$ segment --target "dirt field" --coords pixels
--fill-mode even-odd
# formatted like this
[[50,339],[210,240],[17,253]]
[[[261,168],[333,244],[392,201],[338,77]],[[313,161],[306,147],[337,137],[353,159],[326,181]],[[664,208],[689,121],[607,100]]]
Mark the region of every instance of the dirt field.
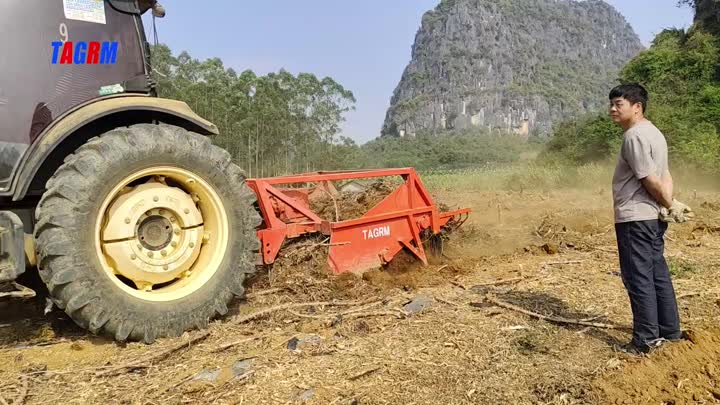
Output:
[[[648,357],[632,357],[617,350],[630,339],[631,313],[619,273],[608,190],[602,188],[545,192],[494,192],[465,190],[450,186],[433,189],[436,199],[452,207],[469,206],[475,211],[466,227],[445,245],[444,255],[425,268],[404,260],[387,269],[356,276],[331,277],[321,264],[323,252],[310,247],[298,249],[272,270],[262,270],[251,284],[247,301],[236,303],[228,316],[211,324],[208,332],[194,331],[179,339],[160,340],[153,346],[134,344],[120,345],[106,339],[87,335],[58,311],[43,316],[44,302],[3,302],[0,332],[0,404],[106,404],[110,403],[151,404],[213,403],[226,404],[301,403],[330,404],[614,404],[720,403],[720,288],[716,281],[720,275],[720,193],[708,191],[684,192],[682,196],[698,213],[694,223],[671,225],[667,240],[667,256],[672,268],[683,324],[691,339],[666,346]],[[580,325],[538,319],[517,310],[584,323]],[[249,315],[282,305],[284,309],[249,319]]]

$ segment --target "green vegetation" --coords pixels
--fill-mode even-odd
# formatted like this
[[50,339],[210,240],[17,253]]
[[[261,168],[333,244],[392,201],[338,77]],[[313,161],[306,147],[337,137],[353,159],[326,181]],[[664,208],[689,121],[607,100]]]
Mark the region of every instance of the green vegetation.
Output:
[[542,161],[560,163],[583,164],[583,163],[603,161],[618,154],[622,140],[622,130],[604,114],[591,115],[575,120],[566,121],[558,125],[555,129],[553,137],[547,144],[545,150],[540,157]]
[[[614,160],[576,165],[558,164],[526,160],[508,164],[489,165],[484,167],[468,167],[461,169],[423,169],[419,170],[423,182],[431,192],[452,191],[492,192],[537,193],[546,194],[565,189],[582,190],[601,199],[609,198],[610,186],[614,170]],[[686,197],[692,195],[694,190],[719,190],[720,180],[715,176],[703,176],[696,171],[678,167],[673,173],[677,186],[677,192]]]
[[[650,104],[648,116],[666,135],[672,159],[687,166],[714,172],[720,171],[720,32],[714,33],[706,32],[705,27],[716,27],[707,21],[697,21],[689,31],[669,29],[662,32],[654,40],[652,46],[628,63],[620,73],[619,83],[639,82],[650,91]],[[557,125],[553,139],[549,142],[543,157],[551,161],[564,160],[574,163],[583,163],[606,159],[616,154],[622,139],[622,129],[616,128],[604,112]],[[716,16],[720,16],[720,2],[714,0],[685,0],[695,6],[704,5],[708,7],[715,5]]]
[[511,163],[520,160],[523,153],[531,152],[538,147],[522,142],[519,138],[512,136],[482,133],[475,131],[458,131],[437,136],[430,134],[420,134],[415,137],[398,138],[392,137],[379,138],[361,146],[367,160],[363,165],[369,167],[402,167],[413,166],[420,170],[433,169],[454,169],[472,167],[482,167],[491,165]]
[[694,8],[696,12],[696,19],[695,17],[696,24],[704,30],[715,35],[720,35],[720,0],[680,0],[680,4],[687,4]]
[[597,191],[604,188],[606,190],[612,176],[612,167],[606,164],[596,163],[569,167],[560,165],[541,165],[528,161],[509,164],[480,167],[470,167],[463,169],[436,169],[420,170],[423,183],[433,192],[445,190],[455,190],[504,192],[508,191],[519,192],[539,192],[546,193],[553,190],[575,188]]
[[223,62],[216,58],[200,62],[185,52],[175,57],[167,46],[159,45],[152,49],[153,76],[158,83],[158,93],[162,97],[184,100],[199,114],[217,125],[222,134],[214,140],[229,151],[250,176],[267,176],[321,169],[334,169],[346,167],[355,159],[359,148],[350,140],[338,136],[344,113],[354,108],[355,99],[352,93],[330,78],[320,79],[311,74],[301,73],[295,76],[285,71],[259,76],[248,70],[239,74],[223,66]]
[[686,278],[699,271],[700,269],[693,263],[687,260],[679,258],[670,258],[668,261],[668,265],[670,273],[673,277],[680,278]]

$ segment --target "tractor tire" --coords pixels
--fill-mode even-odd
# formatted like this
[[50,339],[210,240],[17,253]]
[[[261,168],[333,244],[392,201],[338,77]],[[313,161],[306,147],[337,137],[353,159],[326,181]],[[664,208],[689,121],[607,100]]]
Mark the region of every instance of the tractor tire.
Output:
[[115,129],[92,139],[69,155],[47,183],[46,190],[36,209],[35,234],[39,273],[56,305],[63,310],[80,326],[95,334],[109,335],[118,341],[142,341],[149,344],[159,337],[175,337],[193,328],[204,329],[213,318],[227,314],[231,299],[244,294],[244,280],[253,272],[260,245],[255,232],[262,219],[254,207],[256,196],[246,184],[244,173],[233,163],[228,152],[212,144],[207,137],[170,125],[139,124]]

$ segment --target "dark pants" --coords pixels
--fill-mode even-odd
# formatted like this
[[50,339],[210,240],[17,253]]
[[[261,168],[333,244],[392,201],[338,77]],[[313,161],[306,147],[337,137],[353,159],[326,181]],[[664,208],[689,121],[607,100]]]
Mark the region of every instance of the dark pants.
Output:
[[661,337],[670,340],[680,339],[681,335],[677,303],[668,267],[664,257],[664,236],[668,224],[659,220],[653,220],[615,224],[622,278],[629,295],[633,317],[633,344],[645,348]]

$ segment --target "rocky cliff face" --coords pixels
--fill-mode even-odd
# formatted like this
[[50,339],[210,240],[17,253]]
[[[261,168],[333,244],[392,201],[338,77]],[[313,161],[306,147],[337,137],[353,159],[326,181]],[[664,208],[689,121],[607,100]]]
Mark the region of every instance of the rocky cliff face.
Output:
[[696,12],[695,21],[701,28],[715,35],[720,35],[720,0],[689,0],[691,4],[695,7]]
[[383,136],[406,136],[425,130],[432,132],[473,127],[519,134],[548,133],[553,124],[562,119],[606,106],[606,94],[613,85],[619,69],[643,48],[639,39],[627,22],[614,8],[600,0],[577,1],[565,0],[442,0],[436,9],[425,14],[412,49],[412,59],[393,95],[383,129]]

